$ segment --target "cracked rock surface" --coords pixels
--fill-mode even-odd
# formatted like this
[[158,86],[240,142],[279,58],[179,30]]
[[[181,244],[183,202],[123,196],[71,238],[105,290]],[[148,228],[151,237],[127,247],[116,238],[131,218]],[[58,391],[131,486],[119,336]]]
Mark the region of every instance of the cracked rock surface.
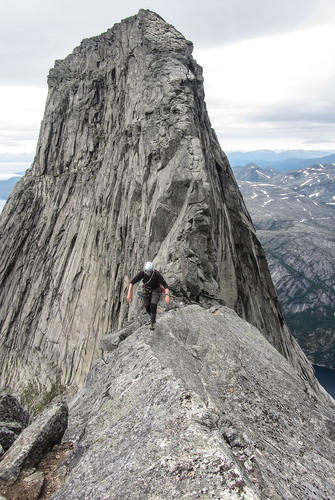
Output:
[[192,56],[192,44],[156,14],[142,9],[136,16],[126,19],[101,35],[84,41],[65,60],[57,61],[48,78],[49,90],[35,158],[31,168],[15,187],[0,217],[0,345],[1,387],[7,387],[30,408],[62,392],[67,387],[81,386],[95,359],[99,358],[99,341],[105,334],[117,330],[133,319],[139,305],[138,299],[128,308],[125,298],[129,281],[148,259],[164,274],[173,293],[183,301],[207,304],[224,303],[252,324],[313,383],[312,370],[287,330],[269,272],[264,254],[226,158],[211,127],[205,106],[202,70]]
[[65,402],[54,404],[45,410],[38,416],[34,422],[24,429],[11,446],[0,462],[0,480],[7,484],[11,484],[15,482],[23,468],[33,467],[38,464],[46,453],[52,449],[54,445],[60,442],[67,426],[68,412],[68,408]]
[[106,358],[107,364],[101,361],[95,363],[84,386],[70,403],[69,425],[64,438],[74,443],[74,450],[65,463],[67,471],[65,483],[52,499],[117,498],[141,499],[199,498],[320,500],[335,497],[335,423],[334,402],[329,399],[328,406],[321,404],[289,362],[273,348],[257,329],[238,317],[234,311],[222,306],[207,310],[196,304],[160,315],[154,332],[142,325],[118,344]]

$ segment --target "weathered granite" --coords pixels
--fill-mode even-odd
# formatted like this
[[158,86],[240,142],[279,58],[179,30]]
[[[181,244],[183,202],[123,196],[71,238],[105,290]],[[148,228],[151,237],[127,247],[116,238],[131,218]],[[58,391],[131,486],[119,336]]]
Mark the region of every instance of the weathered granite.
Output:
[[36,471],[36,472],[32,474],[27,477],[22,481],[23,489],[29,499],[30,500],[36,499],[40,498],[40,494],[42,490],[44,483],[44,476],[43,472],[39,471]]
[[0,444],[3,450],[7,451],[22,431],[29,423],[29,413],[24,409],[16,398],[9,394],[4,394],[0,396]]
[[18,477],[22,469],[37,465],[45,454],[56,444],[60,442],[67,426],[68,412],[68,405],[64,402],[54,404],[46,409],[37,417],[35,421],[31,424],[23,431],[3,457],[0,463],[0,480],[10,484],[14,483]]
[[106,357],[107,363],[96,361],[85,384],[70,404],[69,423],[64,439],[74,441],[74,451],[66,462],[67,474],[64,486],[51,498],[55,500],[72,499],[162,499],[272,499],[317,500],[335,497],[335,403],[329,396],[327,407],[320,402],[288,361],[274,349],[256,328],[242,320],[230,309],[220,306],[207,310],[196,304],[159,315],[154,333],[145,325],[137,329]]
[[100,341],[100,350],[110,352],[117,348],[120,343],[131,334],[140,326],[142,326],[140,321],[136,321],[131,323],[125,327],[120,330],[111,333],[104,336]]
[[20,424],[24,427],[28,426],[29,420],[29,414],[23,407],[15,397],[10,394],[2,394],[0,397],[0,422],[3,423],[7,422],[9,423],[16,422]]
[[0,444],[5,452],[6,451],[7,451],[14,442],[23,428],[22,426],[18,427],[16,427],[14,431],[13,426],[13,425],[5,423],[0,422]]
[[137,15],[123,21],[102,35],[84,41],[64,61],[57,61],[48,78],[49,90],[35,158],[31,168],[15,186],[0,218],[0,370],[0,387],[8,387],[30,406],[46,401],[69,385],[81,385],[93,362],[99,355],[99,342],[102,336],[121,327],[137,314],[138,299],[129,308],[124,298],[130,279],[149,258],[163,272],[174,294],[187,302],[224,303],[261,330],[267,339],[307,377],[312,377],[310,368],[288,332],[269,273],[264,253],[226,158],[211,127],[205,106],[202,70],[192,57],[192,44],[154,12],[141,10]]

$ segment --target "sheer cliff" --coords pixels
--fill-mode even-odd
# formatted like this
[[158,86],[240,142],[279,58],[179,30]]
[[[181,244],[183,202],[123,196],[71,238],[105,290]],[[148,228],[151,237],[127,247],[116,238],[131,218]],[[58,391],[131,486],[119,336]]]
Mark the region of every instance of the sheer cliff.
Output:
[[120,327],[137,314],[138,301],[128,309],[124,296],[130,279],[149,258],[163,272],[175,297],[186,303],[197,302],[202,305],[225,304],[261,331],[271,344],[314,384],[311,368],[287,330],[270,276],[264,254],[226,158],[211,127],[205,106],[202,71],[192,56],[192,44],[156,14],[142,10],[137,15],[123,21],[101,35],[84,41],[66,59],[56,62],[48,77],[49,91],[34,162],[24,177],[16,185],[1,215],[0,228],[1,385],[31,402],[38,395],[47,393],[51,396],[66,386],[82,384],[93,362],[99,355],[99,341],[103,335]]

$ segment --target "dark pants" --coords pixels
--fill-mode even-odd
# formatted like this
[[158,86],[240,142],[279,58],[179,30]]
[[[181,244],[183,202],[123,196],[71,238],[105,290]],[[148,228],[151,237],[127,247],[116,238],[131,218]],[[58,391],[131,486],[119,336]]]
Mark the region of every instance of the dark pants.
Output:
[[143,305],[150,316],[152,324],[153,323],[155,323],[156,319],[157,306],[160,300],[160,290],[159,288],[151,290],[144,287],[143,288]]

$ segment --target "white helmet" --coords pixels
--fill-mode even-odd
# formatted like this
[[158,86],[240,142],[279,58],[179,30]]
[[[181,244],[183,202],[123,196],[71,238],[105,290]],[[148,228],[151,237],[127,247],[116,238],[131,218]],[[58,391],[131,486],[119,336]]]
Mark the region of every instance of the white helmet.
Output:
[[149,261],[145,263],[143,269],[145,273],[150,274],[153,272],[154,266],[153,268],[153,263]]

